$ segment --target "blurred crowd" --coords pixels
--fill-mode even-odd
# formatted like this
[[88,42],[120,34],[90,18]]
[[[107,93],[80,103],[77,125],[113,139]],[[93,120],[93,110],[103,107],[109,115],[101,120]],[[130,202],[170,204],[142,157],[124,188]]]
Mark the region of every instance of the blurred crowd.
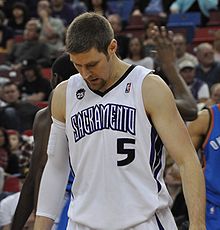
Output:
[[[161,68],[162,64],[157,57],[157,47],[151,36],[151,31],[154,26],[166,26],[170,15],[191,12],[199,12],[201,19],[199,27],[204,28],[210,26],[210,15],[220,10],[218,1],[196,1],[165,1],[151,0],[147,1],[129,0],[86,0],[82,1],[76,0],[22,0],[18,1],[12,0],[0,0],[0,201],[10,194],[18,193],[28,172],[34,142],[32,132],[33,121],[37,112],[47,105],[52,88],[50,84],[51,66],[55,59],[65,52],[65,33],[68,26],[75,17],[84,12],[93,11],[106,17],[112,25],[118,45],[118,56],[128,63],[143,66],[150,69],[154,69],[169,84],[168,78]],[[219,24],[214,25],[216,29],[213,33],[213,40],[209,41],[203,40],[199,43],[189,42],[187,35],[173,29],[173,44],[175,48],[176,59],[175,66],[191,92],[198,106],[198,110],[220,102],[220,13],[219,15]],[[174,201],[172,210],[178,221],[182,223],[187,219],[187,212],[182,193],[180,176],[175,164],[168,159],[167,170],[165,177],[170,193]],[[6,224],[0,222],[0,228]],[[134,22],[134,18],[140,21]]]

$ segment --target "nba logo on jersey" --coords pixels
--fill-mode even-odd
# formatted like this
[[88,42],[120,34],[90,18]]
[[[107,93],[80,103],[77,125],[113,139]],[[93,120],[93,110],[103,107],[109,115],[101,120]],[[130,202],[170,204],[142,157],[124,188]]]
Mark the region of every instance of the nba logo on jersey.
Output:
[[131,89],[131,83],[127,83],[126,90],[125,88],[125,93],[129,93]]

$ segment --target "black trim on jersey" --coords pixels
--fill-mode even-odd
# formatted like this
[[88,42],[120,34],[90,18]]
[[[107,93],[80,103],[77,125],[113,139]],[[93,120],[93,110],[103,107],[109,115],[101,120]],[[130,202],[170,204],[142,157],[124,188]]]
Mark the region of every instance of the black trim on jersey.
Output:
[[206,109],[208,111],[209,115],[209,122],[208,127],[206,131],[206,133],[203,137],[203,140],[201,142],[201,149],[203,147],[204,143],[209,132],[211,127],[211,125],[213,118],[211,110],[209,107],[206,107],[201,110],[204,110]]
[[165,230],[160,221],[156,213],[155,214],[156,219],[159,229],[160,230]]
[[122,82],[128,75],[136,66],[137,65],[131,65],[122,76],[122,77],[109,88],[105,91],[103,92],[101,92],[97,90],[92,90],[94,93],[102,97],[105,95],[114,88]]

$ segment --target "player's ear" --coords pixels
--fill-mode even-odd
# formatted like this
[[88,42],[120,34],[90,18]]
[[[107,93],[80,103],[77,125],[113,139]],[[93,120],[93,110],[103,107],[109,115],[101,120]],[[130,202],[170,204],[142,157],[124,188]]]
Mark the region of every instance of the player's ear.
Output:
[[111,54],[116,53],[117,49],[117,41],[114,39],[113,38],[109,45],[108,50],[109,54]]

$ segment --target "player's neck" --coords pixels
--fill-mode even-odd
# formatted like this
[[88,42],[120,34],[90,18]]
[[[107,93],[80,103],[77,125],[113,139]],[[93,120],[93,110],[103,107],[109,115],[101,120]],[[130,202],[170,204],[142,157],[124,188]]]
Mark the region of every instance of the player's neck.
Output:
[[113,66],[115,67],[112,73],[112,78],[114,82],[114,83],[118,81],[120,79],[130,66],[130,65],[124,62],[117,57],[116,57],[114,61],[114,65]]

